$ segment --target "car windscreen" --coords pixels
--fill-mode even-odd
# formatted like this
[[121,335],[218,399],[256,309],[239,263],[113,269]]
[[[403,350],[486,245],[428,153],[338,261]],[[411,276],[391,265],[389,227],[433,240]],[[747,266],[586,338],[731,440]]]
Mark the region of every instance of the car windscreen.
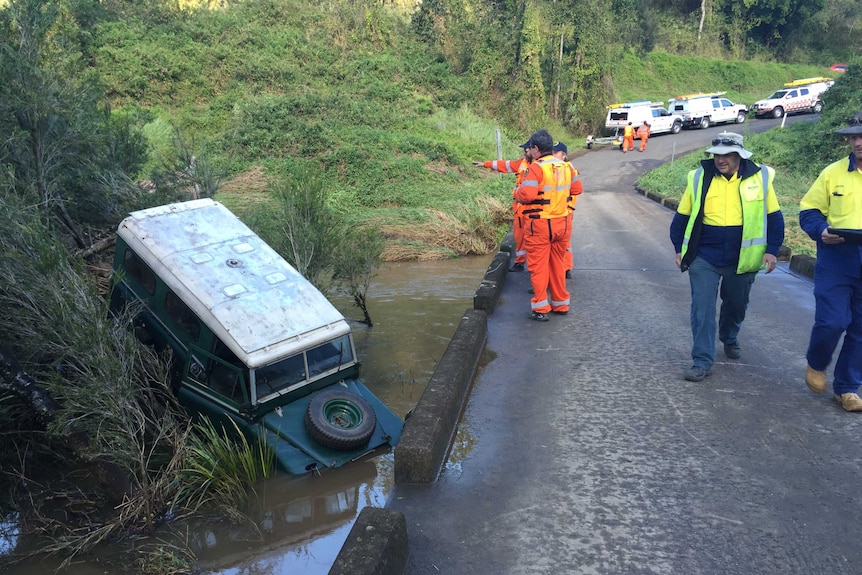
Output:
[[346,335],[339,338],[316,347],[306,352],[308,367],[309,379],[313,379],[318,375],[327,372],[344,364],[353,362],[353,355],[352,348],[349,336]]
[[787,90],[781,90],[774,93],[767,98],[768,99],[780,99],[784,97],[787,93]]
[[268,396],[275,393],[290,391],[313,381],[323,375],[335,371],[343,365],[348,365],[354,363],[353,349],[351,342],[350,335],[345,335],[336,339],[329,341],[303,352],[255,370],[255,381],[257,394],[259,398]]

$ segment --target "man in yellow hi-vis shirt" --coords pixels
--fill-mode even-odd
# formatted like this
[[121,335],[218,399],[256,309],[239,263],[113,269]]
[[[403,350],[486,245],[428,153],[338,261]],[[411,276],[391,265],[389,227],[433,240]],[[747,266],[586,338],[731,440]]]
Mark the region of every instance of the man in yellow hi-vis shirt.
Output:
[[833,372],[833,385],[834,397],[846,411],[862,412],[862,400],[857,393],[862,381],[862,110],[836,133],[847,136],[851,149],[850,155],[826,167],[800,202],[800,227],[817,243],[817,258],[814,277],[815,319],[806,356],[808,364],[805,377],[808,388],[817,393],[823,393],[827,385],[825,371],[829,365],[842,333],[845,338]]
[[676,250],[676,264],[684,272],[688,270],[691,288],[692,367],[685,372],[685,380],[699,382],[711,373],[715,355],[716,312],[716,298],[719,293],[722,301],[718,320],[718,335],[728,359],[740,359],[741,351],[737,338],[748,306],[751,287],[759,270],[773,271],[776,265],[778,251],[784,239],[784,222],[773,187],[774,169],[751,162],[752,153],[744,148],[742,135],[724,132],[716,136],[707,152],[713,154],[713,159],[701,161],[701,167],[688,173],[687,186],[670,227],[670,238]]

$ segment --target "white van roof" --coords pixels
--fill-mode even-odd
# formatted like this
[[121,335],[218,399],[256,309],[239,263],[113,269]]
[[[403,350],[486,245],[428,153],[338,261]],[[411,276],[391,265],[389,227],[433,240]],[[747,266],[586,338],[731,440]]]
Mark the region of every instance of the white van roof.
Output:
[[118,234],[236,355],[251,368],[259,367],[350,332],[350,327],[340,312],[306,279],[222,204],[210,199],[201,199],[132,212],[119,226]]

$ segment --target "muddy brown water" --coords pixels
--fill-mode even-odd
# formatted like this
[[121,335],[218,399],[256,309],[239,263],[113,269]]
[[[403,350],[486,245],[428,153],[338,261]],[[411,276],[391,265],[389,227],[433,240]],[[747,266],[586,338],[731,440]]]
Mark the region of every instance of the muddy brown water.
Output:
[[[195,521],[170,524],[154,534],[167,550],[174,541],[185,542],[195,555],[196,573],[211,575],[270,575],[295,574],[312,575],[327,574],[360,511],[367,506],[384,507],[394,484],[393,455],[391,451],[312,476],[294,477],[281,474],[257,486],[257,497],[245,520],[237,522],[220,517],[199,518]],[[354,335],[358,354],[362,362],[362,378],[369,388],[402,418],[416,404],[466,310],[472,308],[472,298],[493,255],[432,262],[387,263],[375,276],[369,294],[369,309],[374,326],[370,328],[355,322]],[[104,546],[61,571],[65,575],[98,575],[139,572],[135,566],[119,570],[112,558],[133,540]],[[54,575],[58,564],[57,559],[22,562],[3,572],[12,575]],[[0,537],[0,553],[7,553],[13,548],[38,548],[40,542],[16,540],[13,521],[4,525],[2,532],[12,531],[12,537]],[[333,301],[348,318],[362,318],[361,312],[348,300],[335,297]],[[458,453],[471,442],[460,439]]]

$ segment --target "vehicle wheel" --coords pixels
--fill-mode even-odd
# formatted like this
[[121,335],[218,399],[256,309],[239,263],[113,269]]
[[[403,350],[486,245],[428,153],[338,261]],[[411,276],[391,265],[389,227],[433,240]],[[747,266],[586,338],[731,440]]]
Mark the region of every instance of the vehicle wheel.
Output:
[[745,122],[746,117],[746,113],[741,111],[737,114],[736,123],[740,124]]
[[774,108],[772,112],[772,116],[777,119],[782,117],[784,114],[784,110],[781,106]]
[[328,389],[322,391],[312,398],[306,411],[305,426],[312,438],[323,446],[334,450],[349,451],[362,447],[368,443],[376,427],[376,417],[372,407],[364,398],[352,392],[341,389]]
[[588,148],[586,149],[591,149],[592,147],[592,143],[587,143],[586,147]]
[[706,129],[710,127],[710,119],[707,117],[703,117],[701,120],[700,124],[700,128],[702,129]]
[[813,107],[813,112],[816,113],[820,113],[822,110],[822,103],[818,101],[818,102],[815,103]]
[[677,134],[681,131],[682,127],[682,123],[678,121],[677,121],[672,124],[671,133],[673,134]]

